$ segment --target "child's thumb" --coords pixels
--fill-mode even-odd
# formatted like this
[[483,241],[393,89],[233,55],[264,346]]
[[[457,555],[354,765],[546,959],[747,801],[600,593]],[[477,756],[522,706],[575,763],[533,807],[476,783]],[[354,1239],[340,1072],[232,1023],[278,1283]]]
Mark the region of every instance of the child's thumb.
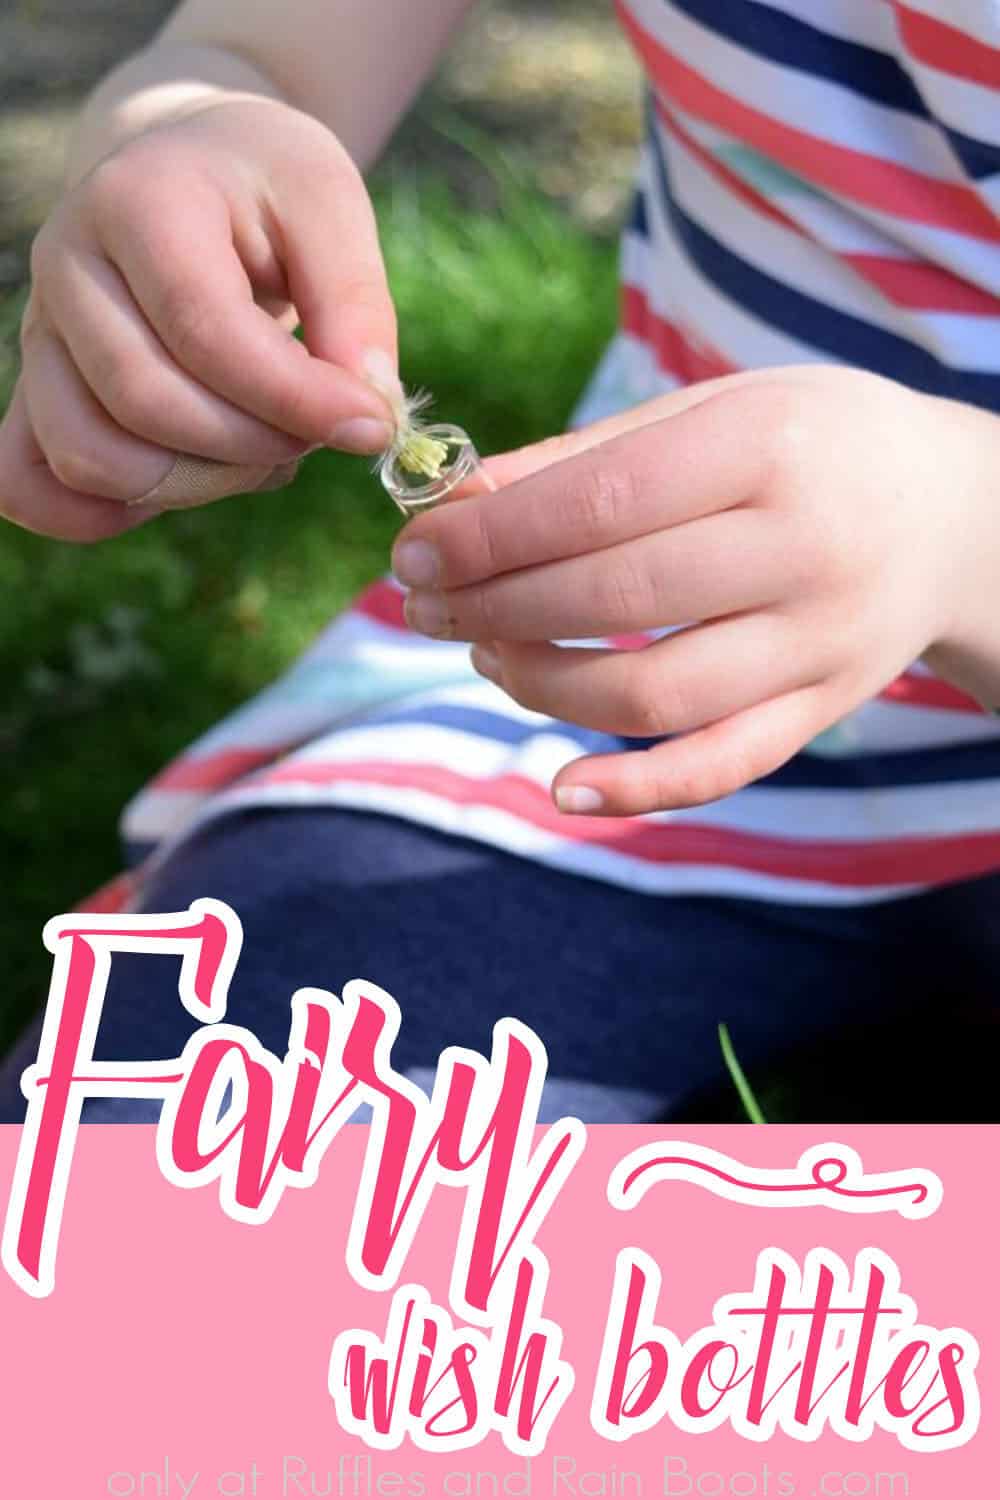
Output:
[[352,173],[333,173],[306,202],[298,193],[283,218],[282,227],[286,245],[285,262],[290,294],[300,320],[304,341],[312,354],[360,377],[385,396],[393,420],[398,414],[403,395],[399,385],[396,317],[380,248],[373,209],[362,181]]

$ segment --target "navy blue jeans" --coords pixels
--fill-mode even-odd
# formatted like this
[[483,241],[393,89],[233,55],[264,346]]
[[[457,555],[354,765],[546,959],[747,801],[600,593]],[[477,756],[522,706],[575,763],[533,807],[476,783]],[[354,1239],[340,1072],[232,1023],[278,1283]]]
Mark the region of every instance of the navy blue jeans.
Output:
[[[393,1062],[421,1082],[429,1079],[441,1049],[453,1043],[489,1052],[493,1023],[514,1015],[537,1031],[550,1055],[545,1118],[568,1111],[592,1122],[741,1117],[720,1056],[717,1027],[727,1021],[743,1066],[789,1120],[988,1118],[1000,1043],[991,1021],[1000,979],[1000,874],[903,900],[837,909],[730,898],[649,896],[543,867],[486,846],[381,816],[334,810],[275,809],[230,817],[204,829],[162,866],[143,903],[148,911],[180,911],[199,895],[220,898],[239,912],[246,940],[230,993],[228,1020],[246,1026],[279,1055],[286,1049],[290,994],[301,985],[340,991],[351,978],[367,978],[395,996],[404,1014]],[[116,955],[96,1053],[108,1059],[176,1055],[195,1024],[177,1000],[177,959]],[[19,1072],[34,1058],[38,1030],[32,1030],[0,1070],[0,1122],[22,1118]],[[151,1118],[149,1102],[95,1100],[84,1111],[88,1120]]]

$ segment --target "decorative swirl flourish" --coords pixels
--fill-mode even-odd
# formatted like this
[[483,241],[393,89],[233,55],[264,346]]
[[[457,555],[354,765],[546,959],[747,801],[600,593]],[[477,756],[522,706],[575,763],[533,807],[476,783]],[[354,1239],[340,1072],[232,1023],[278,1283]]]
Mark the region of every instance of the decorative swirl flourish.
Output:
[[847,1146],[825,1144],[811,1148],[801,1156],[793,1172],[748,1166],[711,1149],[681,1142],[665,1142],[641,1148],[620,1162],[609,1183],[609,1198],[616,1207],[631,1209],[654,1183],[670,1180],[688,1181],[732,1200],[770,1206],[825,1206],[853,1212],[896,1211],[908,1218],[926,1217],[938,1209],[943,1187],[935,1174],[922,1170],[865,1175],[859,1155]]

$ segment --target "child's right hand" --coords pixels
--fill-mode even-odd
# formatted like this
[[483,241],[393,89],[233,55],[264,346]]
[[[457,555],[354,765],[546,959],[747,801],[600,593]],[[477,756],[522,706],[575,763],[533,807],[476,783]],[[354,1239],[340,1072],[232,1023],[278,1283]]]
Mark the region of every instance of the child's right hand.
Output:
[[[181,453],[257,469],[256,480],[319,444],[373,454],[391,439],[391,410],[368,378],[390,389],[396,367],[396,326],[369,199],[360,174],[337,139],[319,122],[278,101],[248,97],[224,101],[136,136],[102,161],[67,194],[38,235],[32,257],[33,284],[22,328],[23,371],[0,430],[0,513],[28,529],[71,540],[92,541],[129,529],[158,508],[125,505],[158,489]],[[297,318],[305,342],[290,335]]]

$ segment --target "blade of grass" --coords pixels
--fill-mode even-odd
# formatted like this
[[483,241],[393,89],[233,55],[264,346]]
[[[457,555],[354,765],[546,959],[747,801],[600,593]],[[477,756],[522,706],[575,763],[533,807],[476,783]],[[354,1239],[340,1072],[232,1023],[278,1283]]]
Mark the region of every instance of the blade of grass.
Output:
[[727,1025],[720,1022],[718,1029],[720,1045],[726,1065],[750,1121],[756,1124],[766,1124],[767,1121],[757,1101],[735,1053]]

